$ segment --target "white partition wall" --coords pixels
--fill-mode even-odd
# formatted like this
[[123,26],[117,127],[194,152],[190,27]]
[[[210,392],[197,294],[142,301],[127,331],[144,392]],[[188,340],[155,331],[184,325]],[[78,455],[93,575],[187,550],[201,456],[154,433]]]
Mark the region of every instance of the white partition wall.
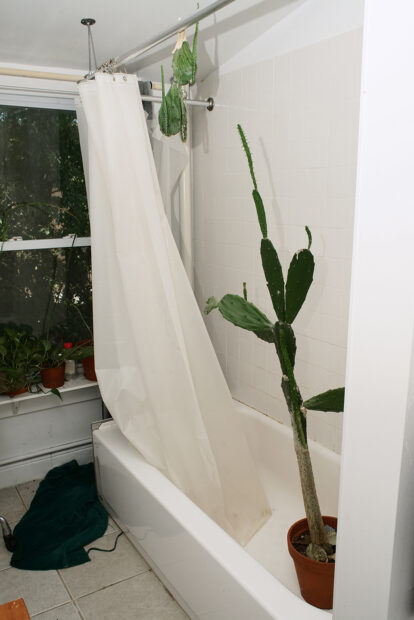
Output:
[[354,244],[347,368],[347,391],[345,408],[338,553],[334,620],[401,620],[414,617],[414,545],[413,468],[414,435],[412,431],[413,395],[412,346],[414,306],[414,94],[413,66],[414,56],[414,3],[410,0],[366,0],[363,51],[362,90]]

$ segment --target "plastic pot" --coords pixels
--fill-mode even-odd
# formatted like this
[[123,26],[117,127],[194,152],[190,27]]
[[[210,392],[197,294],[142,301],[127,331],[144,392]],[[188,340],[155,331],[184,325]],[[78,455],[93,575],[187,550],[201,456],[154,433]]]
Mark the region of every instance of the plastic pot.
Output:
[[65,364],[59,365],[61,366],[50,368],[46,368],[41,370],[41,377],[44,387],[49,388],[58,388],[64,386],[65,374]]
[[[332,609],[333,605],[334,575],[335,567],[335,563],[324,563],[313,560],[302,554],[295,549],[292,543],[296,538],[309,530],[306,517],[294,523],[289,530],[287,536],[288,549],[294,563],[302,596],[307,602],[316,607],[323,609]],[[325,525],[328,525],[335,529],[337,528],[337,517],[322,516]]]

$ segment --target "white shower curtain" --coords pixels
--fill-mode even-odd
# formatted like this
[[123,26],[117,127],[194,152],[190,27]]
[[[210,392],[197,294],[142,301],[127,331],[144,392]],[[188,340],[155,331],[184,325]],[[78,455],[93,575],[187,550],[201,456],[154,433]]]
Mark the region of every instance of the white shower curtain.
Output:
[[95,362],[103,400],[125,436],[149,461],[164,473],[189,497],[238,541],[244,545],[269,517],[270,510],[247,445],[244,433],[173,239],[164,211],[136,76],[97,74],[94,81],[80,83],[80,96],[86,123],[80,122],[82,143],[87,142],[88,158],[89,207],[91,221]]

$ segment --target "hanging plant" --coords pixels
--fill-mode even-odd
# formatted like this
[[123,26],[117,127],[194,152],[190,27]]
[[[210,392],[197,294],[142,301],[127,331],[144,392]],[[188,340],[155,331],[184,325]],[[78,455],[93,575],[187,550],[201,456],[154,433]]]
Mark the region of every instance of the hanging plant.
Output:
[[161,132],[168,137],[180,133],[182,141],[186,141],[187,137],[187,113],[185,105],[185,86],[194,84],[197,68],[197,40],[199,23],[196,24],[192,51],[185,37],[185,29],[179,33],[176,45],[173,51],[172,69],[173,71],[173,81],[167,94],[165,94],[165,82],[163,65],[161,67],[162,91],[162,101],[158,117]]

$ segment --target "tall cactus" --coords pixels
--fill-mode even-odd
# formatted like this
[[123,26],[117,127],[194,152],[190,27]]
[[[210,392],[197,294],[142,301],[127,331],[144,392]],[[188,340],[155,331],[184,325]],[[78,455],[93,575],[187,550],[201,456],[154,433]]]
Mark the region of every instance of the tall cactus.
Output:
[[297,251],[292,258],[285,283],[283,272],[276,249],[267,235],[267,225],[265,209],[257,185],[251,152],[242,128],[238,125],[238,130],[246,157],[253,186],[252,194],[262,235],[260,250],[262,265],[273,307],[278,320],[274,323],[252,303],[247,300],[246,284],[243,282],[243,296],[226,294],[219,302],[213,296],[207,300],[205,310],[206,314],[217,308],[225,319],[237,326],[252,332],[259,338],[274,345],[282,371],[282,379],[281,386],[290,415],[293,430],[294,446],[298,464],[305,510],[310,532],[311,543],[307,550],[307,555],[313,559],[327,562],[327,555],[332,551],[322,519],[313,473],[307,438],[307,410],[332,411],[343,411],[344,399],[344,388],[329,390],[303,402],[294,372],[296,349],[296,339],[291,325],[302,307],[313,279],[314,267],[314,259],[311,250],[312,238],[309,228],[305,226],[308,239],[308,248]]

